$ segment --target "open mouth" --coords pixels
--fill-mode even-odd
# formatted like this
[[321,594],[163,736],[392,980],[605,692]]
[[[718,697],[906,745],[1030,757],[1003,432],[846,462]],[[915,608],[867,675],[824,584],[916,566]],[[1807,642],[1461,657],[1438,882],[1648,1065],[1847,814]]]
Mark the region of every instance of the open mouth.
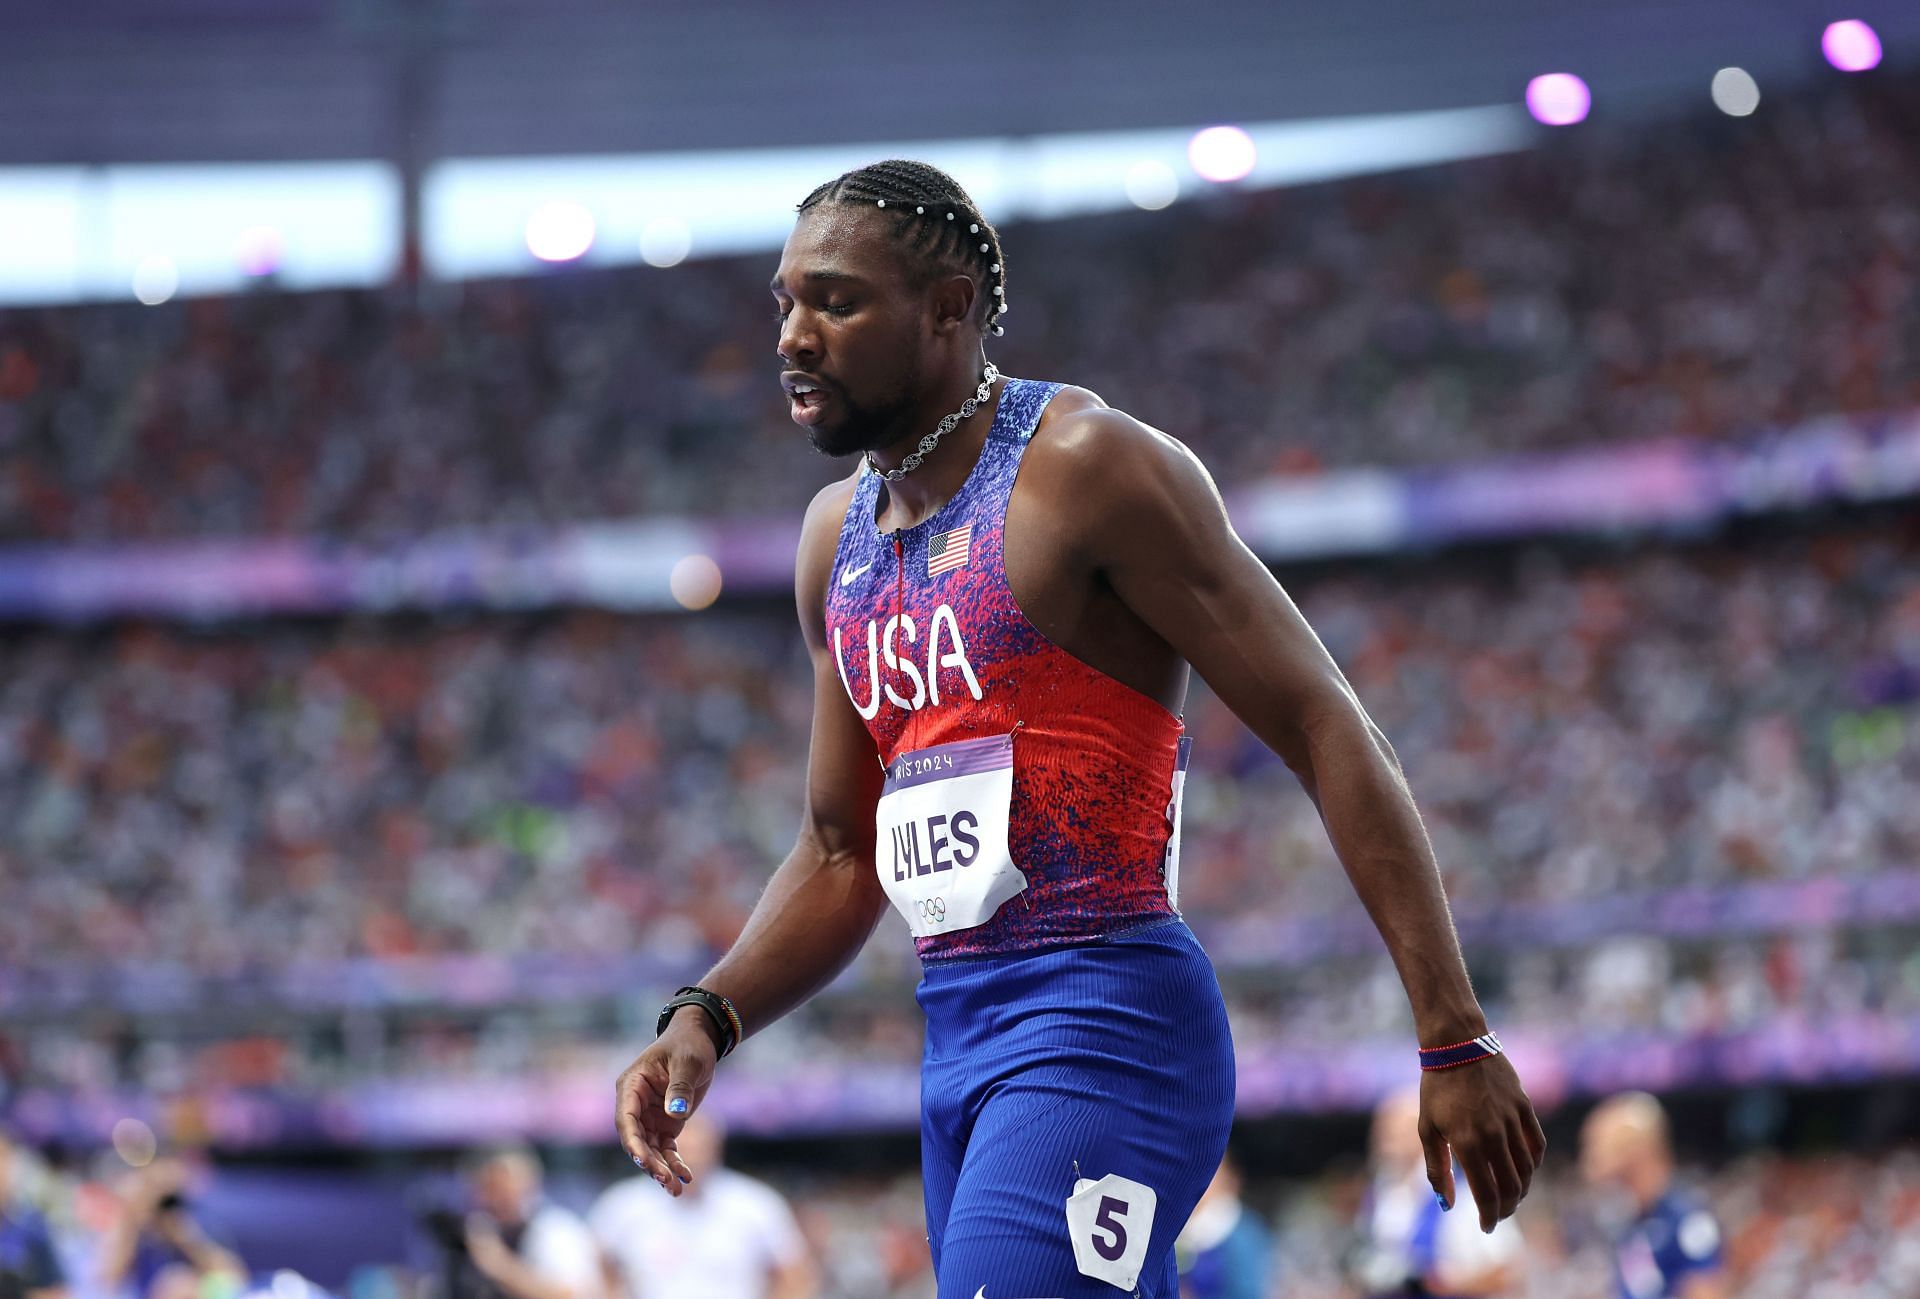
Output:
[[790,416],[798,425],[811,426],[822,418],[825,404],[830,400],[829,393],[820,389],[795,391],[790,394]]

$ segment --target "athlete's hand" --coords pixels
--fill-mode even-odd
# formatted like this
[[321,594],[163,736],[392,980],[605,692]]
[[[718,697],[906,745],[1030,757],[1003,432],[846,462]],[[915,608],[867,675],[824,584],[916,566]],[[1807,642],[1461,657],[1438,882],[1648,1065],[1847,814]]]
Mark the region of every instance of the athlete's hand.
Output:
[[[705,1014],[697,1008],[684,1008],[669,1024],[667,1030],[624,1071],[616,1085],[616,1124],[623,1147],[635,1163],[677,1198],[694,1175],[677,1150],[677,1139],[688,1117],[695,1111],[711,1085],[719,1051],[712,1035],[692,1017]],[[684,1110],[670,1114],[667,1106],[684,1101]]]
[[1511,1216],[1525,1195],[1547,1147],[1543,1129],[1508,1057],[1500,1055],[1458,1066],[1425,1072],[1422,1077],[1419,1127],[1430,1184],[1448,1210],[1455,1205],[1453,1162],[1459,1160],[1478,1209],[1483,1232],[1491,1232],[1497,1222]]

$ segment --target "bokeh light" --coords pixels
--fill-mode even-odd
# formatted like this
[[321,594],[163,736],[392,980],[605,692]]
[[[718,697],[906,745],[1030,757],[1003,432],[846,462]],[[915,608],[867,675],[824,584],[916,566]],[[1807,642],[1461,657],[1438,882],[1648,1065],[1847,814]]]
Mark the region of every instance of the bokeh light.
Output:
[[1137,207],[1147,210],[1159,210],[1168,206],[1178,197],[1179,185],[1177,176],[1165,163],[1153,160],[1145,160],[1132,165],[1125,175],[1124,186],[1129,200]]
[[148,1124],[138,1118],[126,1117],[116,1121],[111,1131],[111,1142],[116,1153],[130,1166],[139,1168],[151,1163],[157,1152],[157,1138]]
[[1204,179],[1218,183],[1237,181],[1251,173],[1257,160],[1256,146],[1247,132],[1236,126],[1214,126],[1198,131],[1189,143],[1188,156],[1193,170]]
[[136,266],[132,279],[132,290],[137,300],[146,305],[159,305],[171,299],[178,290],[179,282],[177,267],[170,257],[154,254],[143,258]]
[[526,245],[534,257],[546,262],[563,262],[578,259],[591,248],[595,235],[595,224],[591,213],[579,203],[568,201],[556,201],[543,204],[528,219],[525,231]]
[[1860,20],[1842,20],[1830,24],[1823,33],[1822,50],[1829,63],[1840,71],[1857,72],[1869,70],[1880,65],[1883,52],[1880,39],[1872,27]]
[[259,277],[270,275],[279,269],[285,253],[284,238],[276,228],[265,226],[254,226],[242,232],[236,244],[236,258],[243,272],[248,276]]
[[1585,82],[1578,76],[1568,73],[1551,73],[1538,76],[1529,81],[1524,100],[1530,113],[1537,121],[1550,126],[1567,126],[1583,121],[1591,109],[1591,93]]
[[1753,77],[1742,68],[1728,67],[1719,70],[1711,82],[1711,93],[1714,104],[1726,114],[1743,117],[1752,114],[1756,109],[1760,100],[1760,91]]
[[689,255],[691,248],[691,232],[686,222],[676,217],[658,217],[645,222],[640,235],[640,252],[644,261],[653,266],[665,268],[677,265]]
[[693,554],[684,557],[676,563],[670,574],[669,587],[674,599],[685,608],[698,611],[708,608],[718,599],[722,585],[722,575],[718,564],[707,555]]

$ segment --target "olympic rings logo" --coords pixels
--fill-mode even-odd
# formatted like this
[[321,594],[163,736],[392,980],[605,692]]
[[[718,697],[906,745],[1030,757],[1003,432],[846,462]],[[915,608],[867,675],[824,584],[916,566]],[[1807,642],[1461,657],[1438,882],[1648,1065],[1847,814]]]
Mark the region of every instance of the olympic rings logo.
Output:
[[944,921],[947,916],[947,908],[944,897],[936,897],[918,900],[915,905],[920,917],[923,921]]

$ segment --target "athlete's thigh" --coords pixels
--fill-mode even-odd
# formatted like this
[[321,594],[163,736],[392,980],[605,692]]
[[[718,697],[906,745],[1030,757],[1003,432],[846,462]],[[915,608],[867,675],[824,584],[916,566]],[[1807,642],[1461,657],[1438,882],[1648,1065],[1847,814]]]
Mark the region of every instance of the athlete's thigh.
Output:
[[[939,1299],[1109,1299],[1134,1292],[1146,1299],[1177,1299],[1171,1246],[1224,1153],[1231,1116],[1231,1079],[1169,1108],[1177,1082],[1136,1074],[1052,1065],[1002,1086],[985,1103],[972,1132],[946,1220],[937,1266]],[[1132,1290],[1110,1279],[1139,1269]],[[1076,1198],[1076,1186],[1093,1185]]]
[[927,1239],[936,1268],[941,1255],[945,1228],[965,1155],[964,1138],[960,1131],[960,1117],[954,1099],[936,1091],[937,1082],[931,1069],[923,1077],[923,1095],[921,1121],[921,1168]]

